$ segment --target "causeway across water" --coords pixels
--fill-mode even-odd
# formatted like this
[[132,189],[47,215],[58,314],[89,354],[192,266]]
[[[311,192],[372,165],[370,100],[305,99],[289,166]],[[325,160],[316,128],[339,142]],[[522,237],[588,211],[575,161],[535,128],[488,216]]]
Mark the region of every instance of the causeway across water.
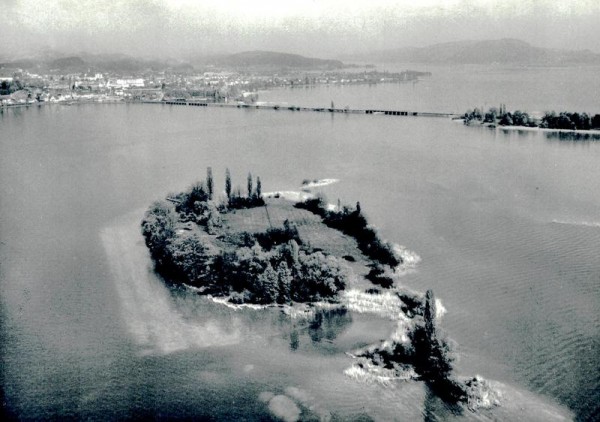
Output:
[[257,109],[278,110],[301,111],[324,112],[334,113],[357,114],[385,115],[392,116],[417,116],[436,117],[457,118],[462,115],[451,113],[425,112],[389,110],[369,109],[330,108],[322,107],[303,107],[290,105],[262,104],[250,104],[240,103],[236,104],[230,103],[216,103],[182,100],[169,100],[160,102],[152,102],[148,101],[147,103],[151,103],[188,106],[207,107],[227,107],[234,108]]

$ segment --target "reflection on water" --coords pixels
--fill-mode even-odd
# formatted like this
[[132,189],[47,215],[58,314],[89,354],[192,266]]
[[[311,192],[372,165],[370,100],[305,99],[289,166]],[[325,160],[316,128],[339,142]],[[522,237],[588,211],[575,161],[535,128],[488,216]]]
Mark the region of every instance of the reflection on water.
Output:
[[541,133],[547,141],[584,142],[588,141],[600,141],[600,133],[594,132],[587,133],[583,132],[565,131],[554,131],[530,129],[518,129],[514,127],[505,127],[491,128],[470,126],[471,129],[489,130],[503,135],[504,139],[513,137],[524,140],[528,140],[535,142],[537,136]]
[[[383,118],[354,115],[333,119],[320,113],[289,113],[132,104],[9,110],[2,115],[0,138],[0,242],[3,359],[2,378],[6,403],[21,419],[121,419],[133,416],[269,420],[268,407],[257,399],[262,390],[289,397],[302,407],[290,387],[301,389],[344,420],[364,415],[376,420],[391,420],[401,414],[412,420],[423,418],[424,405],[432,417],[440,414],[434,397],[426,400],[421,383],[399,383],[393,388],[358,382],[343,374],[353,360],[343,353],[388,339],[396,326],[385,303],[379,303],[380,313],[361,313],[357,306],[346,313],[325,311],[306,318],[292,318],[278,310],[230,309],[188,292],[166,292],[157,280],[146,283],[148,263],[135,262],[125,232],[105,230],[114,220],[204,176],[206,166],[215,168],[215,186],[224,186],[224,168],[231,168],[233,180],[244,181],[249,169],[264,177],[264,190],[293,190],[303,178],[336,177],[342,182],[322,188],[326,194],[351,204],[359,198],[362,208],[386,239],[404,244],[423,258],[414,271],[402,276],[402,284],[419,291],[432,288],[448,310],[441,325],[459,345],[458,374],[478,374],[535,392],[517,395],[516,403],[540,403],[533,410],[566,412],[540,400],[537,393],[571,408],[581,420],[589,419],[599,411],[598,295],[598,210],[600,206],[600,142],[548,142],[541,132],[521,135],[469,128],[441,119]],[[523,414],[509,399],[487,419],[512,420]],[[469,411],[459,418],[476,419]],[[144,247],[135,221],[135,233]],[[525,419],[536,419],[532,410]]]
[[440,398],[429,386],[425,384],[425,394],[423,412],[423,422],[437,422],[446,418],[449,413],[456,416],[463,414],[463,408],[459,405],[455,403],[449,403]]
[[600,133],[593,133],[571,132],[556,132],[544,131],[545,138],[550,141],[556,141],[554,140],[565,141],[600,141]]
[[316,310],[306,323],[299,324],[293,321],[290,333],[290,350],[297,350],[300,346],[301,340],[305,335],[315,346],[324,341],[331,342],[349,326],[352,322],[352,318],[349,312],[343,308],[337,309],[322,309]]
[[290,332],[290,348],[293,352],[299,348],[300,342],[299,334],[298,330],[294,329],[293,328]]

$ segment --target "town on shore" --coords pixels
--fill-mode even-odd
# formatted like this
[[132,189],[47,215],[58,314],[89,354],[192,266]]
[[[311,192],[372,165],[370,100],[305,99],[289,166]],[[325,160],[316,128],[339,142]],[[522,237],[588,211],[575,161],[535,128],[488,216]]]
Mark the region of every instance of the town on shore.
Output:
[[344,85],[416,82],[420,78],[430,76],[430,72],[423,72],[408,70],[400,72],[376,71],[371,65],[358,70],[352,67],[348,69],[265,69],[209,68],[202,70],[187,69],[183,70],[173,69],[128,71],[93,71],[65,72],[58,69],[44,69],[43,73],[21,68],[0,65],[0,106],[11,106],[53,103],[152,101],[156,102],[180,100],[208,103],[255,104],[259,99],[260,91],[276,88],[309,88],[321,85]]

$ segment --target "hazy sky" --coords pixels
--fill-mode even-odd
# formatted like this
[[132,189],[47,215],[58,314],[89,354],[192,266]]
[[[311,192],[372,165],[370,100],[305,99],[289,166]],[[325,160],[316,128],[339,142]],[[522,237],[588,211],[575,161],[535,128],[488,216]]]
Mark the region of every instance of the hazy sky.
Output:
[[185,57],[198,54],[263,49],[290,52],[320,57],[334,57],[341,54],[376,49],[426,45],[439,42],[472,39],[520,38],[537,46],[600,51],[600,0],[419,0],[177,0],[0,0],[2,19],[0,26],[1,55],[27,54],[48,48],[70,53],[81,51],[157,56]]

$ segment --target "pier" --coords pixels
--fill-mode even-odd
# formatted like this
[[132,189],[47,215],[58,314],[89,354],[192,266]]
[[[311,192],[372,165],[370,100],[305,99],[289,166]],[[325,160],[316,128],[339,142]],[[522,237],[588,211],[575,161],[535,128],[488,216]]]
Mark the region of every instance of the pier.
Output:
[[359,109],[339,108],[317,107],[304,107],[289,105],[263,104],[246,104],[218,103],[204,102],[182,99],[175,99],[160,102],[156,101],[147,101],[146,103],[204,107],[217,107],[266,110],[277,110],[321,112],[329,113],[352,114],[384,115],[387,116],[410,116],[433,117],[456,118],[463,116],[455,113],[431,112],[403,111],[395,110],[373,109]]

